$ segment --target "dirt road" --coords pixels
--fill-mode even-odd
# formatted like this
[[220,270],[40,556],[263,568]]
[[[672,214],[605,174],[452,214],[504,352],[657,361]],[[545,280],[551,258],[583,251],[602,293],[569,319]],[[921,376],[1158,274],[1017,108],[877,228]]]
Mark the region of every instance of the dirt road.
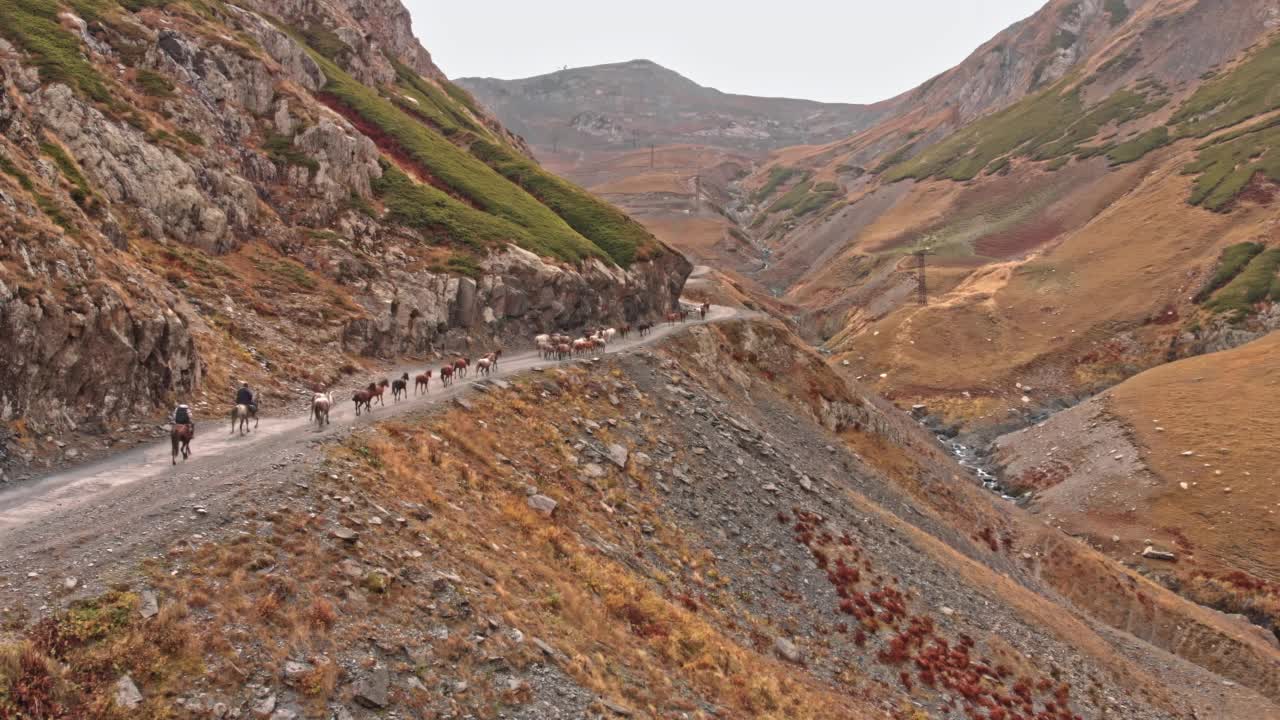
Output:
[[[479,379],[473,369],[469,376],[444,389],[433,376],[429,393],[395,403],[387,392],[385,407],[375,404],[374,412],[355,417],[347,388],[335,392],[336,405],[329,426],[319,431],[305,414],[278,418],[263,418],[258,428],[248,435],[230,434],[228,418],[197,418],[197,435],[192,444],[193,457],[172,467],[168,438],[106,459],[19,485],[0,494],[0,609],[13,605],[29,605],[60,587],[65,577],[77,577],[82,588],[88,580],[108,583],[113,572],[127,572],[116,559],[157,553],[173,541],[174,533],[200,534],[201,529],[231,522],[233,515],[226,510],[238,497],[249,496],[257,503],[272,490],[295,482],[303,484],[323,457],[315,448],[326,440],[391,417],[422,410],[470,391]],[[659,324],[645,337],[612,342],[607,351],[611,354],[650,344],[691,325],[739,317],[742,311],[714,305],[706,321],[691,320],[677,325]],[[491,378],[507,377],[534,368],[558,365],[530,351],[505,356]],[[425,369],[422,364],[397,368],[360,381],[417,373]]]

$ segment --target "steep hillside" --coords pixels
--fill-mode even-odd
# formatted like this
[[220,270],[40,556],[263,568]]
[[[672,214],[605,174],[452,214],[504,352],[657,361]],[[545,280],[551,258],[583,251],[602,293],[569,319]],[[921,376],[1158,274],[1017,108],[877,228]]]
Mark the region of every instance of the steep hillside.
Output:
[[130,538],[156,559],[100,578],[90,566],[78,585],[38,574],[18,588],[0,587],[0,607],[51,607],[28,619],[9,611],[0,641],[0,710],[51,717],[438,717],[851,718],[988,720],[1277,718],[1279,651],[1233,619],[1186,602],[984,492],[908,417],[841,378],[777,324],[742,321],[695,328],[655,348],[495,382],[445,411],[380,423],[299,453],[293,463],[264,465],[252,491],[207,488],[189,522],[158,538]]
[[[1274,441],[1280,431],[1280,409],[1275,402],[1280,389],[1280,333],[1275,333],[1237,348],[1167,364],[1136,375],[1099,396],[1054,416],[1042,425],[999,438],[995,460],[1003,465],[1007,486],[1016,493],[1034,492],[1029,506],[1072,534],[1083,535],[1102,551],[1141,567],[1192,599],[1227,612],[1240,613],[1280,638],[1280,548],[1272,541],[1280,530],[1280,486],[1275,482],[1280,453]],[[1172,555],[1149,558],[1141,555],[1149,546]]]
[[198,401],[197,413],[221,412],[233,378],[249,378],[282,401],[302,386],[327,385],[367,357],[423,354],[588,322],[655,316],[673,306],[690,266],[622,211],[537,166],[521,143],[435,67],[410,32],[408,12],[395,0],[332,0],[317,3],[132,0],[15,0],[0,7],[0,327],[11,345],[0,375],[0,460],[24,462],[60,451],[69,432],[120,437],[175,399]]
[[[742,183],[751,190],[754,238],[770,251],[770,265],[757,279],[809,311],[805,330],[887,393],[905,403],[929,401],[935,411],[989,426],[1026,418],[1175,356],[1240,341],[1275,326],[1254,304],[1267,301],[1276,253],[1263,253],[1235,285],[1225,288],[1245,266],[1228,267],[1215,279],[1221,256],[1231,247],[1262,249],[1275,233],[1276,132],[1277,10],[1271,2],[1198,1],[1123,3],[1054,2],[993,42],[1005,49],[1013,36],[1061,45],[1052,56],[1075,59],[1068,65],[1050,61],[1040,73],[1003,75],[969,62],[927,86],[928,93],[968,78],[1017,77],[1003,107],[996,101],[971,113],[955,91],[944,108],[923,102],[860,134],[825,147],[779,150],[772,163]],[[928,307],[917,307],[914,251],[927,250]]]
[[[970,115],[923,104],[837,144],[783,150],[742,186],[752,189],[753,234],[770,252],[770,265],[757,278],[801,310],[805,335],[827,346],[836,364],[904,406],[915,405],[934,427],[971,432],[970,445],[1030,424],[1036,426],[1000,439],[995,480],[1047,519],[1210,607],[1246,615],[1267,632],[1277,627],[1274,544],[1274,497],[1269,498],[1268,403],[1274,404],[1264,339],[1244,349],[1139,372],[1172,360],[1238,346],[1280,328],[1280,223],[1275,200],[1280,174],[1280,91],[1280,12],[1272,2],[1144,2],[1113,25],[1104,22],[1115,4],[1054,2],[1014,31],[1035,37],[1092,38],[1054,78],[1041,74],[1023,96]],[[917,305],[919,251],[923,251],[928,305]],[[1177,562],[1139,557],[1148,545],[1175,552]],[[1052,414],[1132,376],[1106,395],[1041,422]],[[1071,20],[1095,29],[1076,36]]]

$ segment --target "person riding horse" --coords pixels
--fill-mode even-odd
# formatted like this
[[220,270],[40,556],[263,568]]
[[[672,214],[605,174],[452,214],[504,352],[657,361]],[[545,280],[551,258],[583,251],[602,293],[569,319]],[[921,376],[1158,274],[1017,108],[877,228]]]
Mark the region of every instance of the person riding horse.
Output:
[[251,414],[256,415],[257,411],[256,399],[247,382],[242,382],[241,386],[237,392],[235,400],[235,405],[244,405],[250,410]]
[[194,424],[193,415],[188,405],[184,404],[180,404],[174,409],[170,419],[171,423],[175,426],[185,425],[190,427],[192,435],[194,435]]

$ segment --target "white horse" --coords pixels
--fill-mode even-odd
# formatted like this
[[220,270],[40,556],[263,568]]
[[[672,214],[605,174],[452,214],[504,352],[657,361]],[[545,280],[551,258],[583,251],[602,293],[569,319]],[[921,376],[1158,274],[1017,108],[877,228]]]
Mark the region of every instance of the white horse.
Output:
[[333,405],[333,397],[332,393],[316,393],[313,398],[311,418],[316,422],[318,427],[322,427],[329,424],[329,417],[330,411]]
[[602,332],[603,340],[607,343],[612,343],[617,334],[617,330],[614,328],[608,328]]

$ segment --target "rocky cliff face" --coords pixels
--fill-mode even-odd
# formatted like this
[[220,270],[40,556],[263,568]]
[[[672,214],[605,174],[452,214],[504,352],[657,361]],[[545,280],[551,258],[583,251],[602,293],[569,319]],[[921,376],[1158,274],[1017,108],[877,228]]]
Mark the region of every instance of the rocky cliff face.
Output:
[[[10,344],[0,379],[0,407],[11,460],[50,454],[62,433],[117,430],[179,398],[217,409],[232,377],[251,379],[272,395],[301,384],[330,384],[362,357],[428,353],[470,344],[516,343],[539,330],[654,317],[675,303],[690,265],[620,213],[532,165],[517,139],[444,77],[412,35],[407,11],[395,0],[217,2],[188,5],[70,2],[63,6],[22,0],[0,10],[0,326]],[[522,187],[502,174],[519,165]]]

